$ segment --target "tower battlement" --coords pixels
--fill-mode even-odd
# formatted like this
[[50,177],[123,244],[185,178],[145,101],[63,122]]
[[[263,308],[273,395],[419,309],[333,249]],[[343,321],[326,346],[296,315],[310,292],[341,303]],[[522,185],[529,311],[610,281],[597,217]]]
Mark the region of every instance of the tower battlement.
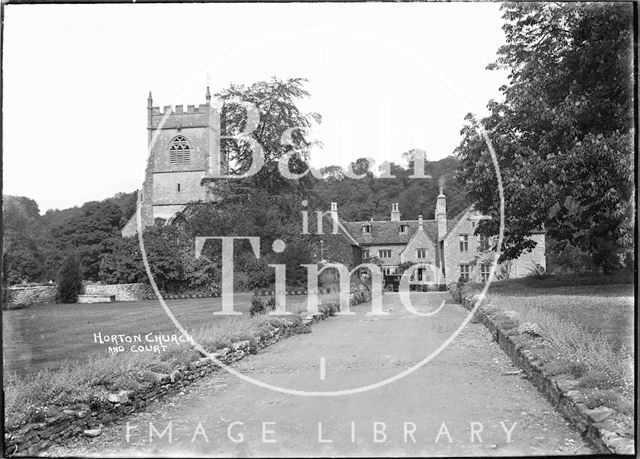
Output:
[[[153,225],[158,217],[169,222],[190,203],[201,202],[211,199],[212,193],[208,186],[203,186],[202,181],[211,167],[221,163],[224,171],[226,162],[220,160],[220,149],[219,136],[220,120],[217,106],[212,106],[209,86],[205,94],[206,103],[197,105],[185,105],[167,105],[163,107],[154,106],[151,91],[147,99],[147,125],[149,148],[146,172],[142,190],[143,226]],[[135,234],[137,228],[133,219],[121,232],[125,237]]]
[[200,114],[207,113],[207,110],[210,106],[206,104],[200,104],[199,106],[191,105],[187,105],[185,111],[183,105],[170,105],[164,106],[161,111],[161,107],[151,107],[151,112],[153,116],[158,116],[186,114]]

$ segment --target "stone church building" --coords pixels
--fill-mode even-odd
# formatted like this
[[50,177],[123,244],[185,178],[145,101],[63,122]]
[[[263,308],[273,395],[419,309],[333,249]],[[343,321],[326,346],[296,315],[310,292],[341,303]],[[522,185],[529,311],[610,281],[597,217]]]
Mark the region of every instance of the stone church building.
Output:
[[[148,98],[147,113],[148,143],[150,148],[144,183],[142,188],[141,217],[143,228],[154,224],[155,220],[159,218],[168,223],[190,202],[214,199],[210,194],[210,188],[201,184],[208,171],[226,167],[225,159],[220,159],[219,110],[211,104],[211,93],[207,86],[205,97],[205,103],[198,106],[187,105],[186,110],[182,105],[166,106],[162,109],[154,106],[151,91]],[[122,235],[126,237],[137,234],[137,222],[135,213],[122,230]]]

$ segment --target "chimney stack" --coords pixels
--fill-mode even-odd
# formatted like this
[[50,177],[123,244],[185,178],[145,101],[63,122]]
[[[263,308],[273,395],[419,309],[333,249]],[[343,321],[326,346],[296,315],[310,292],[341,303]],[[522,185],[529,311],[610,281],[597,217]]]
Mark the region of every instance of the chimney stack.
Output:
[[[333,229],[332,230],[332,234],[337,234],[338,232],[339,224],[337,207],[337,203],[335,202],[331,202],[330,213],[332,224]],[[319,220],[318,225],[321,225],[320,218],[319,216]]]
[[423,217],[424,216],[420,215],[418,217],[418,223],[419,227],[422,227],[423,225]]
[[437,221],[438,229],[438,240],[440,240],[446,235],[447,231],[446,203],[446,198],[443,192],[443,188],[441,185],[439,189],[439,194],[437,199],[435,217]]
[[398,206],[398,203],[393,203],[392,206],[391,217],[391,221],[395,222],[399,222],[400,220],[400,214]]

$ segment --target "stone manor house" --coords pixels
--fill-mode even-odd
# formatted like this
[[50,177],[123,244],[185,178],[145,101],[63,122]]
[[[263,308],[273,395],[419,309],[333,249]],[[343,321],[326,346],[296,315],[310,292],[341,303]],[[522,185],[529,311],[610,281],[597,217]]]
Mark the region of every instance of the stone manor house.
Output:
[[[417,266],[411,284],[420,287],[429,287],[451,283],[462,279],[466,281],[483,282],[488,279],[493,256],[492,246],[496,240],[481,237],[474,234],[478,221],[484,217],[471,206],[452,218],[447,216],[446,207],[446,199],[442,187],[437,198],[434,219],[424,219],[421,214],[417,220],[402,220],[398,203],[393,203],[389,220],[373,221],[341,222],[362,249],[362,262],[375,258],[382,265],[384,274],[394,274],[399,265],[409,262]],[[531,252],[523,254],[517,259],[502,263],[497,267],[496,278],[508,278],[525,277],[538,267],[546,268],[545,249],[545,233],[538,232],[531,237],[536,243],[536,247]]]
[[[319,238],[326,249],[316,258],[343,263],[352,267],[375,258],[386,274],[393,274],[401,263],[410,262],[418,265],[413,276],[412,286],[431,287],[454,282],[460,279],[479,282],[487,279],[492,258],[491,241],[474,235],[476,225],[483,216],[470,207],[452,218],[447,216],[445,195],[441,187],[433,219],[402,220],[398,203],[393,204],[389,220],[348,222],[339,218],[336,202],[326,214],[340,221],[339,235],[326,234]],[[207,86],[204,104],[183,106],[154,107],[151,92],[147,104],[148,122],[149,158],[142,190],[141,219],[143,227],[151,225],[159,218],[170,224],[189,202],[215,200],[211,186],[205,185],[208,170],[226,169],[226,158],[220,158],[219,110],[211,104],[210,90]],[[545,268],[545,233],[539,232],[531,236],[537,245],[532,251],[521,255],[518,259],[502,263],[496,272],[496,278],[511,278],[528,276],[537,267]],[[137,220],[135,214],[122,230],[123,237],[137,234]]]

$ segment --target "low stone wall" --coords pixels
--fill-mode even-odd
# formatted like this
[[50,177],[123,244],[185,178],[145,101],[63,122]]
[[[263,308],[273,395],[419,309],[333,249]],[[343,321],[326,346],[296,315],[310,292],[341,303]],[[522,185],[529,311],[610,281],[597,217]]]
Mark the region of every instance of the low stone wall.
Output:
[[106,295],[102,294],[98,295],[90,294],[82,294],[78,296],[77,303],[82,304],[104,303],[108,303],[115,302],[115,295]]
[[57,285],[43,285],[41,286],[34,286],[22,287],[18,286],[8,287],[4,290],[6,295],[3,299],[3,305],[10,309],[13,307],[21,305],[26,306],[41,303],[55,303],[57,295]]
[[84,294],[89,295],[115,295],[115,301],[121,302],[132,301],[138,301],[147,299],[152,292],[149,287],[141,283],[132,283],[128,284],[114,284],[110,285],[104,284],[84,284]]
[[[602,406],[590,409],[584,404],[584,395],[577,387],[579,382],[570,375],[550,375],[544,368],[543,362],[537,359],[529,349],[534,339],[528,335],[502,328],[497,324],[511,318],[503,312],[493,309],[487,310],[480,306],[473,318],[473,322],[481,322],[491,333],[494,339],[501,348],[532,382],[554,405],[559,412],[576,427],[581,434],[601,453],[627,455],[635,453],[635,444],[633,439],[619,435],[620,424],[616,419],[617,413],[609,408]],[[478,295],[464,297],[462,303],[467,310],[472,310],[476,303]]]
[[[50,446],[61,443],[69,437],[82,435],[95,438],[101,434],[100,425],[106,425],[135,411],[144,410],[147,405],[168,395],[178,393],[185,387],[215,371],[220,369],[218,363],[208,357],[204,357],[179,367],[170,374],[151,373],[153,379],[144,386],[134,391],[122,391],[108,395],[106,400],[100,400],[92,405],[82,404],[65,407],[57,407],[55,414],[45,419],[45,422],[26,424],[13,431],[5,430],[4,443],[4,457],[17,456],[32,456],[42,452]],[[231,347],[218,350],[212,355],[224,364],[230,364],[293,334],[294,322],[284,320],[282,327],[272,330],[269,337],[254,336],[254,342],[242,341],[233,343]],[[303,323],[309,324],[325,319],[330,315],[328,309],[303,318]]]

